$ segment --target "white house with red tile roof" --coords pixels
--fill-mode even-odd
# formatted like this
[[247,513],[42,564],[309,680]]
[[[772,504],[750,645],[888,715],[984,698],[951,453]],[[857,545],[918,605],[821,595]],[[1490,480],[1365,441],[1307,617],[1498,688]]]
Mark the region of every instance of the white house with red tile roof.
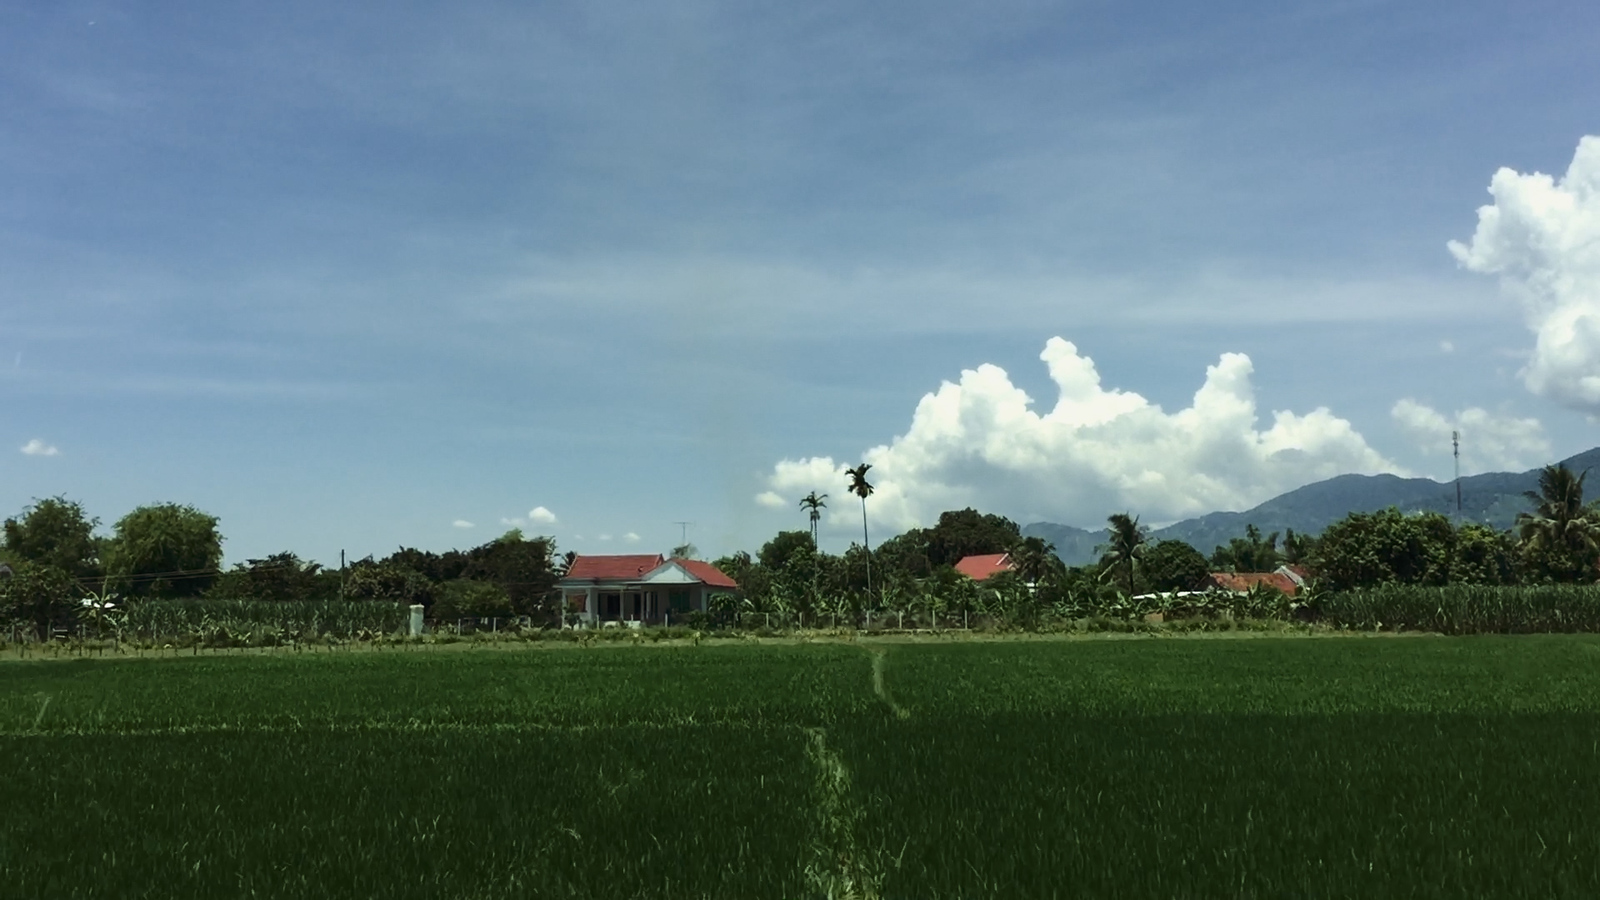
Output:
[[697,560],[666,558],[659,554],[646,555],[580,555],[575,557],[566,574],[558,583],[566,608],[590,624],[609,621],[670,624],[672,616],[706,610],[711,594],[738,591],[737,583],[711,564]]
[[976,555],[963,557],[954,567],[956,571],[967,576],[975,581],[983,581],[1001,572],[1013,570],[1014,565],[1007,552],[1002,554]]

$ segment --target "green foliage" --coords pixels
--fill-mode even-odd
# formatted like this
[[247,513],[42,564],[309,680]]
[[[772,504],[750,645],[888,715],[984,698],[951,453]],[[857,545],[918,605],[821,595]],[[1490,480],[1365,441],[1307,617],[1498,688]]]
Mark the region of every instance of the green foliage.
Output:
[[129,601],[121,615],[120,625],[126,638],[219,646],[270,645],[326,637],[343,639],[366,638],[395,634],[405,627],[410,613],[407,603],[337,600],[289,601],[208,598],[154,599]]
[[511,617],[514,613],[512,601],[504,590],[492,582],[475,581],[459,579],[438,586],[434,593],[433,618],[445,621],[466,617]]
[[1526,498],[1535,505],[1533,511],[1519,514],[1516,519],[1516,530],[1522,541],[1525,567],[1534,579],[1566,583],[1592,583],[1600,573],[1600,510],[1584,504],[1584,483],[1587,473],[1575,474],[1564,465],[1546,466],[1539,475],[1539,490],[1526,492]]
[[1311,564],[1318,577],[1332,591],[1393,583],[1402,584],[1441,585],[1450,582],[1450,568],[1455,556],[1456,532],[1450,521],[1438,512],[1407,515],[1392,507],[1376,513],[1354,513],[1327,529],[1319,541]]
[[509,598],[513,612],[519,615],[542,616],[553,620],[557,614],[556,577],[554,561],[555,543],[548,537],[524,538],[519,530],[514,530],[469,552],[461,577],[495,584]]
[[1145,585],[1151,590],[1163,592],[1196,590],[1204,583],[1211,570],[1204,556],[1197,550],[1185,542],[1176,540],[1163,540],[1146,547],[1141,560],[1141,569]]
[[1255,573],[1274,571],[1285,560],[1277,548],[1279,535],[1275,532],[1264,538],[1255,524],[1248,524],[1246,530],[1246,536],[1232,538],[1227,546],[1216,547],[1210,562],[1216,571]]
[[215,579],[222,559],[222,537],[218,529],[218,519],[189,506],[167,503],[136,508],[116,523],[108,551],[107,570],[112,582],[126,595],[138,597],[184,597],[202,594]]
[[1135,593],[1135,570],[1146,549],[1145,543],[1146,537],[1145,530],[1139,525],[1138,517],[1123,513],[1116,513],[1108,517],[1109,535],[1101,560],[1102,577],[1109,578],[1116,572],[1123,576],[1123,586],[1126,593],[1131,594]]
[[1001,516],[980,513],[972,508],[941,513],[937,525],[927,531],[927,557],[932,566],[953,565],[965,556],[997,554],[1010,551],[1022,541],[1020,530],[1014,522]]
[[11,577],[0,578],[0,623],[27,623],[34,631],[39,640],[50,639],[53,627],[69,628],[76,622],[83,590],[71,574],[57,567],[22,561],[15,565]]
[[5,549],[16,559],[54,568],[78,577],[87,577],[99,574],[101,542],[92,534],[100,520],[88,517],[81,504],[58,496],[36,501],[16,517],[6,519],[3,526]]
[[282,602],[338,598],[338,580],[326,577],[319,564],[300,560],[294,553],[283,552],[260,559],[251,559],[224,572],[206,591],[206,596],[230,599],[244,599]]
[[782,531],[761,548],[758,559],[761,565],[770,570],[781,570],[795,559],[808,559],[817,551],[810,532],[802,531]]
[[1325,623],[1341,628],[1427,631],[1452,634],[1570,632],[1600,632],[1600,588],[1575,585],[1535,585],[1516,587],[1481,585],[1455,585],[1432,587],[1390,584],[1368,589],[1335,592],[1319,600],[1319,613]]
[[359,601],[379,601],[407,606],[418,603],[426,605],[432,603],[434,586],[426,577],[412,569],[388,562],[376,563],[369,557],[352,564],[345,575],[344,599]]

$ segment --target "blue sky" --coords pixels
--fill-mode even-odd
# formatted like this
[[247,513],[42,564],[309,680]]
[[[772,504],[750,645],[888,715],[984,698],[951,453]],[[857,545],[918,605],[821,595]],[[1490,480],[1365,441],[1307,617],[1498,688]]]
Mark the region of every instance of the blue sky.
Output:
[[[1489,245],[1528,232],[1475,236],[1478,207],[1511,197],[1486,192],[1498,169],[1562,176],[1600,122],[1594,103],[1600,9],[1584,3],[1252,3],[578,4],[64,4],[0,7],[0,441],[0,511],[63,492],[109,523],[142,502],[184,501],[221,517],[230,561],[286,549],[317,559],[480,544],[517,520],[578,552],[659,551],[676,544],[681,520],[704,552],[753,549],[778,529],[805,524],[794,502],[811,481],[834,496],[823,545],[840,550],[860,525],[828,467],[872,458],[884,483],[880,537],[951,504],[1090,526],[1125,506],[1161,522],[1207,506],[1246,505],[1329,472],[1392,470],[1448,477],[1438,423],[1467,433],[1472,467],[1530,466],[1599,444],[1582,384],[1597,363],[1588,343],[1547,339],[1545,308],[1600,303],[1591,254],[1501,268]],[[1015,388],[1046,414],[1059,392],[1041,350],[1067,370],[1090,357],[1106,391],[1137,392],[1146,406],[1045,425],[992,415]],[[1217,366],[1217,385],[1243,371],[1223,354],[1247,355],[1257,424],[1219,437],[1179,417]],[[1546,303],[1527,297],[1548,270],[1590,286]],[[1179,464],[1151,447],[1206,445]],[[1276,410],[1311,418],[1271,431]],[[948,422],[930,400],[949,382]]]

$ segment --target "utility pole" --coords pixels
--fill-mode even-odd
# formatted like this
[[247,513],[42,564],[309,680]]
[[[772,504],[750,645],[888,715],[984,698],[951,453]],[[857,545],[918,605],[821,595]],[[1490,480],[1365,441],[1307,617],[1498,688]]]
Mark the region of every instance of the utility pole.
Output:
[[345,596],[345,550],[341,547],[340,556],[340,600],[344,602]]
[[1460,515],[1462,510],[1462,503],[1460,479],[1460,456],[1459,452],[1460,434],[1458,430],[1452,430],[1452,437],[1453,451],[1455,470],[1455,485],[1457,508],[1458,515]]

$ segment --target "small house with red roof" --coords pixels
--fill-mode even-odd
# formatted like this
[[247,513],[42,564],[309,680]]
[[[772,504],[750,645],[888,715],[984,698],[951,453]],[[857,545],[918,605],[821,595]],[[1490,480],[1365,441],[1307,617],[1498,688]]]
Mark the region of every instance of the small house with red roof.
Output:
[[576,613],[585,623],[624,622],[647,624],[670,624],[673,616],[706,610],[711,594],[738,591],[737,583],[710,563],[695,560],[664,557],[660,554],[636,555],[577,555],[558,584],[567,610]]
[[1223,591],[1242,594],[1246,593],[1258,585],[1274,589],[1289,596],[1296,596],[1302,584],[1280,568],[1280,570],[1267,573],[1245,573],[1219,572],[1209,573],[1207,585]]
[[983,581],[999,573],[1012,570],[1014,566],[1008,553],[1001,554],[973,555],[964,557],[954,566],[955,570],[975,581]]

